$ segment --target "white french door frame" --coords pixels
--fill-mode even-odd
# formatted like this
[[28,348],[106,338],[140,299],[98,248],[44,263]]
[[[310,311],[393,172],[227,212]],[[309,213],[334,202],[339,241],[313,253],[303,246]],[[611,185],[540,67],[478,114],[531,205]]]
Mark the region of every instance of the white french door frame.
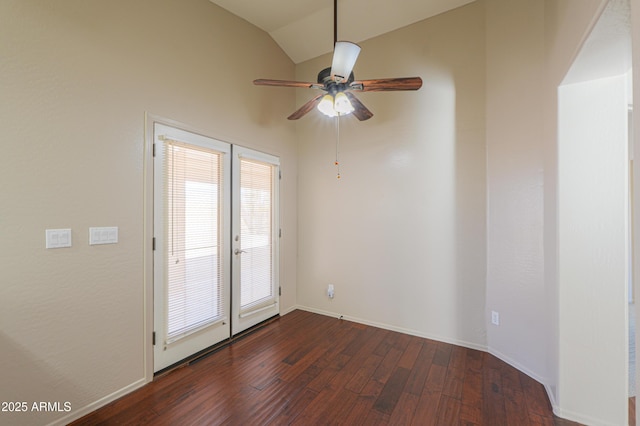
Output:
[[[144,382],[151,382],[154,378],[154,253],[153,249],[154,229],[154,159],[153,154],[154,146],[154,125],[158,123],[198,134],[203,133],[179,122],[151,114],[145,113],[144,141],[143,190],[143,231],[144,245],[143,258],[144,292],[143,297],[144,309],[143,338],[145,343],[143,347],[143,361],[145,374]],[[279,232],[280,228],[279,217],[279,158],[243,148],[237,145],[229,144],[237,152],[244,152],[248,155],[255,154],[259,158],[267,162],[274,161],[277,165],[276,170],[274,202],[275,208],[273,234],[275,238],[274,245],[274,285],[277,297],[277,310],[263,311],[259,314],[249,316],[251,321],[243,321],[234,317],[234,309],[231,305],[230,331],[233,336],[232,328],[234,323],[239,327],[247,327],[250,322],[257,323],[279,313]],[[234,242],[230,240],[228,255],[233,259]],[[227,234],[231,240],[233,231]],[[233,263],[231,269],[233,277]],[[234,276],[238,278],[238,272]]]
[[[259,323],[279,314],[280,299],[279,272],[279,242],[280,238],[279,205],[280,162],[278,157],[236,145],[232,145],[232,251],[232,321],[231,334],[235,335]],[[256,161],[265,165],[269,165],[271,169],[271,182],[272,186],[271,201],[271,218],[270,241],[272,254],[271,259],[271,297],[266,298],[264,303],[259,303],[252,307],[246,308],[241,307],[241,265],[243,260],[244,250],[241,239],[241,222],[240,218],[241,206],[241,163],[243,159]]]
[[[206,348],[230,338],[230,262],[231,200],[231,144],[160,123],[154,123],[155,164],[154,169],[154,237],[155,241],[154,260],[154,372],[164,369]],[[222,301],[221,310],[203,324],[173,338],[167,328],[168,290],[167,263],[170,256],[172,266],[175,258],[169,255],[169,248],[165,240],[167,213],[164,204],[168,199],[164,192],[166,181],[164,166],[167,148],[174,142],[187,144],[181,148],[177,147],[178,152],[189,152],[192,146],[195,150],[204,149],[219,157],[219,166],[221,170],[220,180],[216,184],[216,193],[220,194],[215,205],[217,219],[215,227],[217,236],[215,244],[223,249],[211,259],[203,258],[208,264],[215,259],[215,268],[221,270],[219,281],[215,281],[216,294],[209,296]],[[182,274],[189,274],[189,256],[188,252],[184,252],[187,257],[179,256],[175,261]],[[181,302],[183,297],[193,298],[193,291],[186,290],[193,282],[184,276],[179,285],[185,287],[183,296],[177,296]],[[178,201],[180,205],[188,200],[184,194]],[[188,235],[188,231],[183,229],[177,234]],[[185,205],[177,210],[190,208]],[[202,299],[198,296],[192,303]],[[199,262],[198,257],[191,260]]]

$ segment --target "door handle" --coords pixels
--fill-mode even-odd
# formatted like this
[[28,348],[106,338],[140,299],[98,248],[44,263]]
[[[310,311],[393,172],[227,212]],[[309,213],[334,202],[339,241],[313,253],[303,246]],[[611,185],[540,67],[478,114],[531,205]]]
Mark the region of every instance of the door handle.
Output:
[[244,250],[239,249],[235,249],[234,252],[235,255],[238,255],[242,253],[246,253],[246,251]]

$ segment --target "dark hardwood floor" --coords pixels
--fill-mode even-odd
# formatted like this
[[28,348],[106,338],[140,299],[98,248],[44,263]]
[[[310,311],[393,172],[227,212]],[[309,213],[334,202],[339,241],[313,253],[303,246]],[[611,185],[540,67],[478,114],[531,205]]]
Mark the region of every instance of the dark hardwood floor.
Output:
[[72,425],[140,425],[144,424],[163,425],[392,425],[576,425],[554,417],[545,390],[541,384],[487,353],[302,311],[295,311],[205,357],[157,378],[150,384],[76,421]]

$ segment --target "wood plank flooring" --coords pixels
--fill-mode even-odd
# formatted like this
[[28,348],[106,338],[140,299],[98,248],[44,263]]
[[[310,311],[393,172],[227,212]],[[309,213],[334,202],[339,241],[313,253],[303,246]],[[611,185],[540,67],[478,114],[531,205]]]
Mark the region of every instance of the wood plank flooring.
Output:
[[577,425],[554,417],[543,385],[487,353],[302,311],[295,311],[203,358],[155,379],[152,383],[78,420],[73,425],[311,425],[490,425]]

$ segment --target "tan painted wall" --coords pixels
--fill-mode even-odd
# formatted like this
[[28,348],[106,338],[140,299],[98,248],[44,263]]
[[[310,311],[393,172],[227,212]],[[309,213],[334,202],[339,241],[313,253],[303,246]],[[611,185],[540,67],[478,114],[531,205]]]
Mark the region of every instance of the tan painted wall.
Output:
[[544,72],[544,4],[537,1],[487,0],[487,113],[488,215],[487,318],[492,310],[500,313],[500,326],[488,325],[488,344],[492,352],[539,380],[544,381],[544,370],[546,325],[543,320],[545,309],[543,247],[543,190],[542,140],[543,134],[542,115]]
[[[625,333],[624,278],[616,290],[606,291],[607,285],[589,292],[581,281],[570,282],[557,279],[563,260],[558,261],[558,236],[567,231],[567,223],[558,224],[558,173],[570,173],[566,166],[558,163],[558,87],[578,53],[604,6],[604,1],[550,1],[543,4],[533,1],[516,3],[501,1],[487,1],[495,10],[488,9],[488,115],[487,119],[489,163],[489,249],[487,310],[506,311],[515,322],[510,329],[489,326],[489,349],[536,378],[546,385],[557,415],[592,424],[619,424],[626,415],[624,386],[619,386],[624,378],[624,341],[614,347],[600,344],[596,334],[618,342]],[[609,319],[592,327],[584,317],[584,311]],[[604,370],[604,359],[614,364]]]
[[[357,96],[375,115],[367,122],[358,122],[353,116],[342,119],[340,138],[341,179],[336,179],[334,124],[315,111],[299,121],[297,129],[299,142],[299,226],[298,303],[309,309],[473,347],[485,348],[486,343],[484,309],[486,262],[485,214],[484,67],[484,16],[482,3],[478,2],[364,42],[355,70],[356,79],[421,75],[425,83],[421,91],[398,93],[365,93]],[[330,65],[331,57],[325,56],[299,65],[295,73],[300,80],[315,80],[318,71]],[[312,92],[299,90],[298,105],[310,99]],[[325,295],[329,283],[335,285],[335,297],[332,301]]]
[[[179,1],[33,1],[7,0],[0,3],[0,125],[4,155],[0,155],[0,237],[5,242],[0,249],[0,401],[40,402],[70,401],[72,412],[12,414],[0,413],[0,424],[45,424],[68,414],[74,416],[115,393],[141,385],[145,381],[144,337],[143,192],[144,121],[147,112],[183,123],[213,137],[280,155],[283,173],[282,192],[282,310],[290,309],[296,301],[296,151],[293,125],[283,119],[294,105],[296,94],[285,90],[277,93],[251,85],[255,77],[293,78],[294,66],[266,34],[205,0]],[[88,246],[89,226],[119,226],[119,244],[106,246]],[[72,228],[73,248],[45,250],[46,228]]]

